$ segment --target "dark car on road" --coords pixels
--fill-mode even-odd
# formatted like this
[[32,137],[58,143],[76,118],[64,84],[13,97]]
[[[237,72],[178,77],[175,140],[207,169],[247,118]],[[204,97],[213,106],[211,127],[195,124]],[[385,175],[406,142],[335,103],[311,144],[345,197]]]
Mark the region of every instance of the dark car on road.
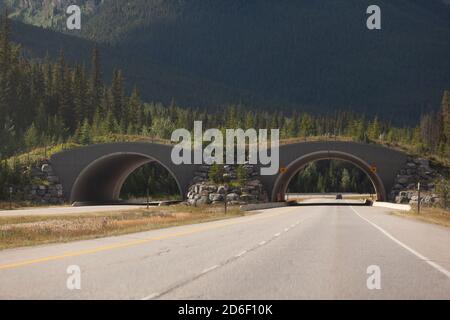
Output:
[[336,200],[342,200],[343,198],[342,194],[337,194],[336,196]]

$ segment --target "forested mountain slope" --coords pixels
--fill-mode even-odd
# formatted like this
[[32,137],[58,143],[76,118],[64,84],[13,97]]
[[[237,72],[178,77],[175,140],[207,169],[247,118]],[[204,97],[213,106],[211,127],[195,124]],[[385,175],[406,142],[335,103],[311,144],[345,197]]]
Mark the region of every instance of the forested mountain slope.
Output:
[[[376,2],[382,9],[382,31],[369,31],[366,27],[366,8],[373,2],[365,0],[281,1],[231,0],[107,0],[101,1],[85,0],[72,2],[82,5],[84,12],[82,30],[77,35],[104,44],[112,45],[115,49],[108,53],[108,59],[118,55],[129,82],[137,84],[142,90],[144,98],[169,102],[173,98],[181,104],[210,107],[214,105],[242,102],[249,105],[324,112],[347,109],[382,117],[400,123],[416,121],[422,112],[438,107],[442,92],[450,86],[450,10],[443,0],[380,0]],[[66,0],[44,0],[41,6],[31,5],[26,1],[3,0],[12,6],[12,16],[27,22],[51,27],[57,30],[64,30],[61,17]],[[185,76],[180,79],[172,74]]]

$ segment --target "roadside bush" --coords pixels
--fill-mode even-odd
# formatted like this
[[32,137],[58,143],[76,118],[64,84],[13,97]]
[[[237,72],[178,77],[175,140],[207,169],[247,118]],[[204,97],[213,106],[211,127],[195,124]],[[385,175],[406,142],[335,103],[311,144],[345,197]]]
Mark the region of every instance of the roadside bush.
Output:
[[436,190],[440,199],[440,204],[442,208],[446,210],[450,208],[450,181],[448,180],[442,179],[442,180],[438,182],[436,186]]
[[223,183],[224,181],[224,176],[223,178],[224,172],[224,170],[223,165],[221,165],[214,163],[210,168],[208,175],[208,176],[210,180],[211,181],[215,183]]
[[236,170],[237,179],[238,181],[241,186],[245,185],[246,182],[248,178],[247,172],[243,165],[239,165]]

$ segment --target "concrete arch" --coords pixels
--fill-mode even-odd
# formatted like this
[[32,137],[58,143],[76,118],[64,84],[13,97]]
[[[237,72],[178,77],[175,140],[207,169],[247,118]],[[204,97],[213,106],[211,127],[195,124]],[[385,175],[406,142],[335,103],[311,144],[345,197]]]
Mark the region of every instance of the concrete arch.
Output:
[[175,165],[171,159],[172,145],[140,142],[121,142],[92,145],[68,150],[52,155],[50,162],[63,187],[65,200],[70,203],[78,202],[101,203],[114,203],[119,197],[121,188],[127,177],[135,170],[144,164],[155,161],[161,165],[173,176],[184,199],[197,167],[196,165]]
[[378,201],[386,201],[387,196],[383,181],[379,175],[371,169],[371,166],[364,160],[347,152],[333,151],[317,151],[303,156],[291,162],[285,169],[285,171],[278,176],[274,184],[271,197],[273,201],[280,201],[284,199],[287,188],[292,178],[303,168],[309,163],[315,161],[331,159],[346,161],[358,167],[368,176],[372,183],[377,194]]
[[[67,202],[81,201],[98,202],[113,201],[117,199],[120,192],[120,188],[128,175],[134,170],[147,162],[156,161],[165,167],[176,180],[184,200],[189,188],[196,175],[200,165],[188,164],[177,165],[172,162],[171,155],[173,145],[141,142],[120,142],[86,146],[61,152],[53,155],[50,160],[53,169],[63,187],[64,197]],[[281,145],[279,149],[279,160],[280,168],[287,168],[278,174],[267,176],[258,176],[272,201],[276,201],[278,193],[283,190],[287,178],[302,166],[302,162],[322,157],[329,158],[333,155],[340,159],[349,161],[357,165],[367,173],[376,186],[380,200],[386,200],[396,182],[397,173],[406,165],[408,155],[400,151],[377,145],[351,142],[327,141],[319,142],[302,142],[291,144]],[[376,175],[371,172],[371,167],[377,167]]]
[[119,152],[106,155],[97,159],[84,168],[78,176],[72,187],[70,198],[70,202],[87,202],[106,203],[118,201],[120,196],[120,192],[124,183],[130,174],[140,167],[148,163],[155,162],[161,165],[169,172],[176,182],[181,196],[183,196],[180,184],[175,175],[169,168],[159,161],[145,154],[133,152]]

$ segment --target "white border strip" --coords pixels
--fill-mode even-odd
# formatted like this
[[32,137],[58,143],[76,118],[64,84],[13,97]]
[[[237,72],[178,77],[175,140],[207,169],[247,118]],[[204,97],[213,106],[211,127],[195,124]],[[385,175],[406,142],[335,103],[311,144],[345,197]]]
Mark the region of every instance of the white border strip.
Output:
[[386,202],[379,202],[377,201],[373,203],[374,208],[375,207],[379,207],[392,209],[404,211],[409,211],[412,209],[411,205],[407,204],[398,204]]
[[361,214],[352,207],[350,207],[359,217],[367,222],[384,234],[386,236],[399,245],[417,257],[430,265],[434,268],[442,273],[449,278],[450,278],[450,272],[443,267],[437,264],[421,254],[400,241],[393,236],[382,228],[371,221],[367,219],[360,215]]

